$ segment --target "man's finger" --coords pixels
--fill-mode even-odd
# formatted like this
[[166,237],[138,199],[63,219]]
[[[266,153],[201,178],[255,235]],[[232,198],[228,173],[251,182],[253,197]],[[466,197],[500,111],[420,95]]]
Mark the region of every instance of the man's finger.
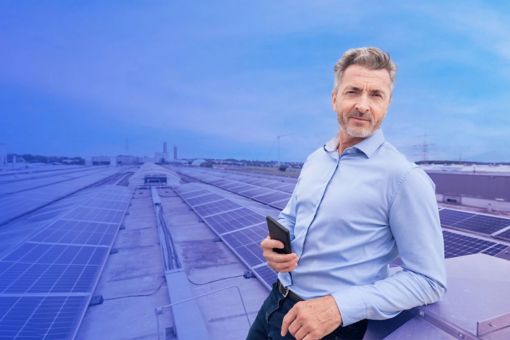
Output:
[[303,339],[308,333],[308,332],[305,326],[301,324],[295,326],[294,328],[293,326],[299,322],[296,319],[291,326],[289,328],[290,331],[293,336],[297,339]]
[[281,331],[281,335],[282,337],[286,335],[288,331],[288,329],[291,323],[295,320],[297,315],[296,311],[293,306],[285,316],[283,319]]
[[267,254],[266,259],[270,260],[273,262],[278,263],[297,262],[297,256],[295,253],[287,254],[279,254],[271,252],[272,253]]
[[314,340],[318,339],[315,337],[315,338],[310,334],[312,333],[309,333],[305,335],[306,336],[301,339],[304,340]]
[[280,240],[271,239],[268,237],[264,239],[263,239],[260,244],[262,248],[272,249],[273,248],[283,249],[284,247],[284,246],[283,242],[279,241]]

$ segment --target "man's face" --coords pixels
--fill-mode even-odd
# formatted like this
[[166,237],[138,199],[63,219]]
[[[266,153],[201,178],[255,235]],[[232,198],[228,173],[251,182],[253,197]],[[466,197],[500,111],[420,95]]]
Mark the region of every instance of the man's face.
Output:
[[337,114],[337,118],[342,130],[348,137],[365,138],[371,135],[380,127],[388,109],[391,97],[391,80],[387,70],[371,70],[358,65],[350,65],[344,72],[340,83],[337,89],[333,91],[332,99],[333,109]]

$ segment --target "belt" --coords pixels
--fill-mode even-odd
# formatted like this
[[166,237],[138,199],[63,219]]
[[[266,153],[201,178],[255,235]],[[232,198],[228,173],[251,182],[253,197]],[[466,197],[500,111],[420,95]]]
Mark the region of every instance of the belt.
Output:
[[302,301],[305,300],[289,289],[283,286],[279,279],[278,281],[277,279],[277,288],[280,293],[285,297],[283,298],[288,298],[296,302]]

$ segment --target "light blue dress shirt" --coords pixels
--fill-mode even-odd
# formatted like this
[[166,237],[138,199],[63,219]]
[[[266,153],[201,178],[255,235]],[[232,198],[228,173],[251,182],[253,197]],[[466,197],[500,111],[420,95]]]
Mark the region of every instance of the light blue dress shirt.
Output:
[[[278,273],[279,278],[283,284],[305,299],[332,295],[336,301],[345,326],[363,319],[384,319],[396,316],[400,311],[438,301],[446,290],[446,275],[444,261],[444,246],[435,194],[435,187],[428,175],[415,164],[410,162],[387,141],[379,128],[372,136],[338,154],[336,138],[314,152],[306,160],[291,198],[286,207],[279,215],[279,221],[290,230],[292,238],[292,248],[299,258],[298,267],[291,273]],[[390,275],[389,265],[398,255],[402,259],[402,270]]]

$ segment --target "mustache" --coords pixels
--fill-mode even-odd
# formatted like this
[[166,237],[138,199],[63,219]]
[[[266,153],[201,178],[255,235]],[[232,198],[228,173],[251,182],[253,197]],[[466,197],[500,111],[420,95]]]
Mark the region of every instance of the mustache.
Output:
[[348,118],[357,118],[364,119],[370,121],[372,121],[373,120],[371,114],[367,113],[364,113],[358,110],[354,110],[346,114],[347,119]]

